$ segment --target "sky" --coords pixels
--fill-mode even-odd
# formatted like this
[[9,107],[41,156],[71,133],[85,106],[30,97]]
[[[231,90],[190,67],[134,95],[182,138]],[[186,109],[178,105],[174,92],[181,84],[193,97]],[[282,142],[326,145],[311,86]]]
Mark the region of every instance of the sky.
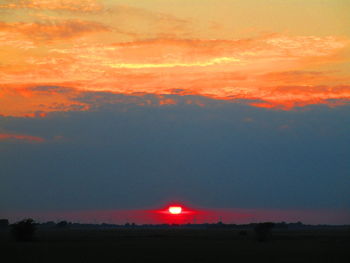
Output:
[[344,0],[143,0],[0,0],[0,216],[14,220],[30,216],[43,220],[65,218],[78,221],[160,223],[167,220],[149,215],[174,202],[200,214],[185,220],[201,222],[222,220],[242,223],[262,220],[299,221],[310,223],[346,224],[350,219],[350,28],[350,1]]

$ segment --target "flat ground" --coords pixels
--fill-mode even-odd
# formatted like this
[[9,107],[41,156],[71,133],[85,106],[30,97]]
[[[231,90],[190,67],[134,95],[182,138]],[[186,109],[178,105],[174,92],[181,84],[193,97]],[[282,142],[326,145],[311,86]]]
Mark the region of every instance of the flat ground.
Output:
[[266,242],[257,242],[252,231],[248,230],[247,235],[240,235],[239,230],[225,229],[119,229],[97,230],[75,230],[71,229],[55,230],[38,230],[34,241],[23,243],[14,241],[8,232],[0,232],[0,262],[53,263],[58,262],[62,263],[116,262],[279,262],[298,262],[317,263],[328,262],[335,263],[350,262],[350,230],[308,230],[298,231],[292,230],[274,231],[271,238]]

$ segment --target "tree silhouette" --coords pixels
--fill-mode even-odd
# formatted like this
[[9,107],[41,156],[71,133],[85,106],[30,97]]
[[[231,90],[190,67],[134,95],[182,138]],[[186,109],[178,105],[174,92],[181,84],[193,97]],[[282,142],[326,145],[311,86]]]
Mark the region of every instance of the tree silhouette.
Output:
[[68,226],[68,222],[66,221],[61,221],[55,225],[59,228],[66,228]]
[[33,219],[25,219],[21,221],[11,225],[11,231],[16,241],[32,241],[36,230],[36,226]]
[[8,219],[0,219],[0,228],[7,228],[9,224],[9,223]]

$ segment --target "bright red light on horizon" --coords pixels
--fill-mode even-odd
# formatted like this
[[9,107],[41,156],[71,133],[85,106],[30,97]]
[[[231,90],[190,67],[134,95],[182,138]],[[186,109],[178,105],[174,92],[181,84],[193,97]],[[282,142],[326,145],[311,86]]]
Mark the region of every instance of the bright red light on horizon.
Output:
[[181,214],[182,212],[182,207],[180,206],[170,206],[168,209],[169,213],[175,215]]
[[177,203],[169,203],[161,209],[152,211],[154,214],[154,220],[160,223],[173,224],[183,224],[192,223],[196,221],[196,217],[199,211],[191,209],[181,204],[176,202]]

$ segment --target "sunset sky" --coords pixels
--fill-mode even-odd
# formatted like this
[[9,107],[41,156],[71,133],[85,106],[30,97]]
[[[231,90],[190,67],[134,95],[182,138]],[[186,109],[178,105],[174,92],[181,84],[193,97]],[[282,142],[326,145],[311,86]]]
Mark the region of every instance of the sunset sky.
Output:
[[152,211],[172,202],[180,202],[197,211],[206,211],[202,221],[224,217],[226,223],[273,219],[338,224],[350,221],[350,0],[83,0],[0,0],[0,217],[14,219],[32,215],[42,219],[57,219],[71,216],[72,220],[147,221],[155,224],[160,222],[149,218],[141,211]]

